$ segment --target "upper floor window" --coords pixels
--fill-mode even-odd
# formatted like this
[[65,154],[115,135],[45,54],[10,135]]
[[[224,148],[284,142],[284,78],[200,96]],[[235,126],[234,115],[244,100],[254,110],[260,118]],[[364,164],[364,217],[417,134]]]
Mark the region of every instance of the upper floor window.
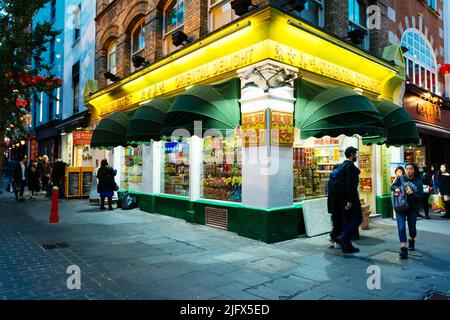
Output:
[[349,31],[353,31],[359,29],[365,32],[366,34],[364,37],[363,42],[358,46],[363,49],[368,50],[370,45],[369,38],[369,33],[367,27],[367,13],[366,15],[367,8],[366,3],[362,0],[348,0],[349,18]]
[[407,73],[411,82],[434,93],[438,92],[437,64],[435,55],[432,47],[424,35],[415,29],[409,29],[403,34],[401,44],[401,45],[409,50],[405,53]]
[[324,0],[308,0],[306,3],[305,8],[301,13],[301,17],[308,21],[317,26],[323,26],[324,24],[324,3],[323,5]]
[[80,32],[81,28],[80,27],[80,20],[81,6],[80,4],[74,12],[74,42],[76,42],[80,37]]
[[210,23],[209,28],[211,32],[229,23],[238,17],[234,12],[230,4],[231,0],[209,0],[209,9]]
[[53,21],[56,17],[56,0],[52,0],[51,2],[50,13],[50,21]]
[[[117,57],[116,53],[117,47],[116,41],[115,40],[111,42],[111,43],[107,50],[107,71],[115,75],[116,75],[117,71]],[[108,85],[113,83],[112,81],[108,79],[107,81]]]
[[170,0],[166,5],[164,9],[164,15],[163,22],[164,28],[163,32],[164,54],[170,53],[178,49],[172,43],[172,38],[171,36],[173,32],[182,28],[184,24],[184,0]]
[[144,23],[145,23],[145,19],[141,19],[143,20],[139,21],[133,30],[131,34],[131,53],[132,55],[144,49],[145,45],[145,31],[146,31]]
[[80,94],[79,96],[80,86],[80,65],[79,61],[73,65],[72,68],[72,84],[73,104],[73,114],[75,114],[79,112],[79,101]]
[[433,9],[437,11],[438,10],[437,5],[437,0],[428,0],[428,6]]

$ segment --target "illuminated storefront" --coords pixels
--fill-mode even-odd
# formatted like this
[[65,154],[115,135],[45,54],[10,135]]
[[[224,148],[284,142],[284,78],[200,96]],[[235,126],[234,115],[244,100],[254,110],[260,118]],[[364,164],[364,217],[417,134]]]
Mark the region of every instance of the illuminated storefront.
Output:
[[272,8],[257,9],[253,15],[240,19],[197,43],[181,50],[124,79],[85,98],[95,121],[100,121],[93,135],[91,146],[113,148],[120,159],[113,164],[121,174],[121,189],[138,193],[140,209],[160,213],[198,223],[219,227],[244,236],[268,242],[290,239],[306,232],[301,209],[306,202],[318,200],[322,213],[326,216],[327,181],[333,166],[344,160],[343,150],[350,145],[360,148],[361,197],[376,213],[378,197],[383,196],[381,177],[381,154],[387,133],[377,102],[398,100],[394,93],[404,81],[404,68],[368,54]]

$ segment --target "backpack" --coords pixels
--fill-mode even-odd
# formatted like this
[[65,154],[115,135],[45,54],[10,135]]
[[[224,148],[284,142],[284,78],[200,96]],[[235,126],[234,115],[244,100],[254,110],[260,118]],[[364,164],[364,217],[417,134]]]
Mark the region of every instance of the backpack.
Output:
[[120,207],[124,210],[128,210],[132,209],[137,208],[137,200],[136,195],[132,194],[129,193],[125,191],[122,195],[120,201]]
[[346,167],[345,163],[342,163],[335,166],[330,174],[330,178],[328,182],[328,193],[336,197],[340,198],[345,196],[345,192],[346,188],[345,183],[345,173],[346,175],[345,168]]

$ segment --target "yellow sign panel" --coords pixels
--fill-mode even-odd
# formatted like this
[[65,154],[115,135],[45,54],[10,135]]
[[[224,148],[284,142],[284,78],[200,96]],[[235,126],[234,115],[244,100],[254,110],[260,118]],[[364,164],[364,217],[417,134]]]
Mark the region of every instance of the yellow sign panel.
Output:
[[293,146],[294,138],[293,116],[293,112],[285,112],[281,111],[271,110],[271,120],[270,124],[271,132],[271,145],[282,146]]
[[369,90],[377,93],[381,93],[381,82],[346,68],[330,62],[311,55],[296,49],[277,43],[272,41],[271,50],[271,57],[280,62],[286,63],[305,70],[325,76],[354,86]]
[[242,113],[242,129],[244,144],[245,147],[254,146],[261,146],[266,145],[266,131],[267,127],[266,122],[266,110],[262,110],[262,111],[246,113]]

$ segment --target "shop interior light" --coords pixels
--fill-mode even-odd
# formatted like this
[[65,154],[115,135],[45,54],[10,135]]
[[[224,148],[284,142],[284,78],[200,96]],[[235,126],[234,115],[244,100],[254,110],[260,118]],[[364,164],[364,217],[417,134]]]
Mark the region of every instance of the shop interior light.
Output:
[[362,88],[355,88],[354,91],[360,95],[362,95],[364,91]]
[[76,128],[76,130],[81,130],[82,128],[83,127],[80,127]]
[[181,45],[185,45],[189,43],[192,43],[192,38],[189,38],[185,33],[180,30],[176,30],[172,35],[172,41],[173,45],[177,47]]
[[121,79],[121,78],[115,75],[108,71],[104,73],[104,77],[108,80],[113,81],[111,82],[115,82]]
[[63,132],[59,135],[63,136],[66,135],[66,132]]
[[21,145],[25,145],[26,141],[24,140],[22,140],[20,141]]
[[16,143],[15,146],[18,147],[21,145],[18,143]]

